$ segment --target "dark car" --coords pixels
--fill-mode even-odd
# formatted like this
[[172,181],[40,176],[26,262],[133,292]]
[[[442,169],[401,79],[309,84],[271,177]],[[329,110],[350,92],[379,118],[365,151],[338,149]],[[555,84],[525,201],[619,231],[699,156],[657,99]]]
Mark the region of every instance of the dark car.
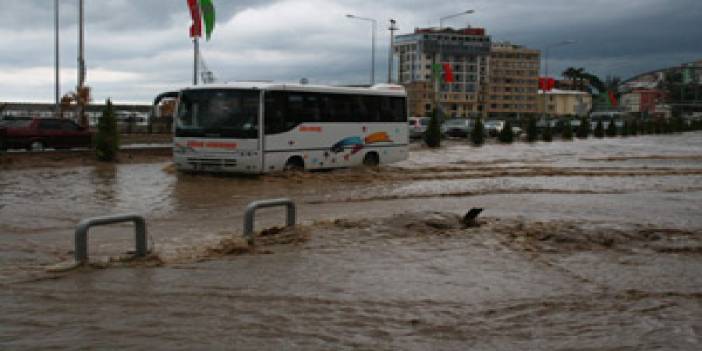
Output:
[[442,132],[445,136],[454,137],[468,137],[473,129],[474,127],[474,120],[470,119],[462,118],[454,118],[446,121],[441,125]]
[[0,148],[5,149],[22,148],[30,150],[42,150],[46,148],[53,148],[57,149],[83,147],[91,147],[91,135],[90,131],[69,120],[49,118],[46,119],[38,119],[6,121],[0,125]]

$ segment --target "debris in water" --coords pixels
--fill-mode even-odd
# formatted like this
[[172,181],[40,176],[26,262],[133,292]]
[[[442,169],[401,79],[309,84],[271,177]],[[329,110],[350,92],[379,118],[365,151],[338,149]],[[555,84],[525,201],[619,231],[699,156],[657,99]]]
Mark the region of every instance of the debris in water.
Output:
[[480,225],[476,222],[476,220],[479,215],[483,210],[483,208],[471,208],[471,210],[465,214],[462,220],[462,222],[466,228],[475,227]]

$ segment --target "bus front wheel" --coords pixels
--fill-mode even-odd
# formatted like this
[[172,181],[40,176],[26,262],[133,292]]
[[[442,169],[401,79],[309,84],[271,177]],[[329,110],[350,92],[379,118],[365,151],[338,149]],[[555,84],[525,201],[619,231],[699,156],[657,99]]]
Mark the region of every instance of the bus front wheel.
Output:
[[304,169],[304,161],[301,157],[297,156],[292,156],[294,157],[289,158],[286,163],[284,167],[284,171],[303,171]]
[[373,152],[368,152],[364,157],[363,161],[363,165],[367,167],[377,167],[379,164],[379,157],[377,153]]

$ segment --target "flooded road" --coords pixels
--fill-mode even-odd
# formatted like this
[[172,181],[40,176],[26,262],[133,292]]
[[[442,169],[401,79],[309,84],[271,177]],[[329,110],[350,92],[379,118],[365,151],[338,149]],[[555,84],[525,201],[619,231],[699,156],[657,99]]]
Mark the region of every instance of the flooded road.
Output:
[[[453,140],[437,151],[413,145],[410,160],[376,170],[353,169],[319,173],[279,174],[246,178],[176,174],[169,163],[86,166],[69,168],[2,170],[0,176],[0,349],[74,348],[167,349],[405,349],[410,350],[501,349],[669,349],[700,350],[702,344],[702,132],[677,135],[529,144],[472,146]],[[134,247],[132,229],[127,225],[95,228],[90,237],[91,266],[65,273],[49,273],[46,268],[72,258],[73,230],[82,217],[137,211],[147,217],[152,256],[145,261],[127,262],[113,259]],[[252,248],[241,238],[243,208],[253,200],[288,196],[297,202],[300,226],[282,231],[266,231]],[[282,208],[259,211],[257,229],[283,224]],[[472,207],[485,208],[478,227],[465,228],[460,217]]]

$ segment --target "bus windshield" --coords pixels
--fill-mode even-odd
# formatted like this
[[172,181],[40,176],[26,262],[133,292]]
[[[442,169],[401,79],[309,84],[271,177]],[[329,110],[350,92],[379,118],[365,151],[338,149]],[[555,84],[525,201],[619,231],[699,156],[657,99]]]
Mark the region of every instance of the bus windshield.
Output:
[[175,137],[233,138],[258,139],[258,124],[260,92],[253,90],[215,89],[199,89],[197,90],[186,90],[181,93],[177,113]]

